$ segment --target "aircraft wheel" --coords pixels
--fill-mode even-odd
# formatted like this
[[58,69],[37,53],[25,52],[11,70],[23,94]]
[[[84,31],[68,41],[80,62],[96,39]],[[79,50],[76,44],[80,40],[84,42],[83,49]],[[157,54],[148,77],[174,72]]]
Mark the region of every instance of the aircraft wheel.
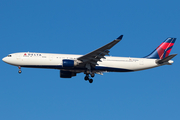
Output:
[[23,72],[20,70],[17,72],[20,74]]
[[89,79],[89,83],[92,83],[93,81],[93,79]]
[[92,72],[91,77],[94,77],[96,75],[93,73]]
[[87,80],[85,81],[89,80],[89,76],[85,76],[84,80]]

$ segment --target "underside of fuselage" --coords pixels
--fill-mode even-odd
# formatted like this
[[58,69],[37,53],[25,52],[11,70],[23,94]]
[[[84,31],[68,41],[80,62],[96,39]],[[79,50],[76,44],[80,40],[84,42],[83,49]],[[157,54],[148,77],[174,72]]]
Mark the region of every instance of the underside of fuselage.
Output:
[[[84,67],[85,68],[72,67],[74,68],[64,68],[63,66],[59,65],[23,65],[20,67],[34,68],[38,68],[53,69],[63,70],[72,71],[77,71],[82,72],[88,70]],[[106,67],[98,66],[94,67],[96,68],[91,68],[91,71],[94,72],[106,71],[107,72],[131,72],[135,70],[132,70],[120,68]]]

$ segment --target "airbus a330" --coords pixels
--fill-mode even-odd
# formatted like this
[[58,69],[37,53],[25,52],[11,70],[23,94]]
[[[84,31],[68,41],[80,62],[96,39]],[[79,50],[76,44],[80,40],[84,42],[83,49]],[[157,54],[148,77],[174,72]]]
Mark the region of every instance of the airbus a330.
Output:
[[172,48],[176,40],[176,38],[168,38],[161,44],[150,54],[143,58],[119,57],[105,56],[109,55],[110,49],[120,41],[122,40],[123,34],[116,39],[109,43],[89,53],[84,55],[64,54],[37,53],[27,52],[14,53],[10,54],[2,59],[5,62],[11,65],[17,66],[19,69],[18,73],[21,73],[21,67],[36,68],[41,68],[56,69],[60,70],[60,77],[63,78],[70,78],[75,76],[79,73],[84,73],[85,75],[84,79],[90,83],[94,82],[93,81],[93,77],[97,74],[103,74],[103,72],[129,72],[143,70],[161,66],[164,65],[171,65],[174,61],[170,60],[178,54],[175,54],[169,55]]

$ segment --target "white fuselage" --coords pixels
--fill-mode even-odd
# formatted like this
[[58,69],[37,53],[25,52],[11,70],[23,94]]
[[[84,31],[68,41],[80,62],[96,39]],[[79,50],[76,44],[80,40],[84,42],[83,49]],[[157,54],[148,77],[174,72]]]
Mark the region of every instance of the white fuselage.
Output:
[[160,66],[165,65],[171,65],[174,61],[170,60],[178,54],[174,54],[170,55],[169,54],[176,39],[177,38],[168,38],[150,54],[144,58],[119,57],[112,57],[110,56],[106,57],[106,55],[109,55],[110,49],[115,45],[122,40],[123,35],[120,35],[118,38],[99,48],[95,50],[84,55],[62,54],[39,53],[25,52],[24,52],[9,54],[6,58],[5,56],[2,60],[7,63],[16,66],[18,66],[19,70],[18,73],[21,73],[21,67],[37,68],[41,68],[56,69],[60,70],[60,77],[63,78],[69,78],[73,77],[77,75],[77,73],[84,73],[85,75],[84,80],[89,81],[89,83],[93,83],[93,77],[97,74],[103,74],[103,72],[129,72],[143,70]]
[[[63,68],[62,61],[64,59],[76,60],[79,57],[83,55],[64,54],[58,54],[40,53],[22,52],[20,53],[15,53],[11,54],[4,58],[3,57],[3,61],[9,64],[16,66],[26,67],[39,68],[61,69],[66,70],[64,69],[69,69],[73,70],[77,72],[84,72],[82,71],[86,69],[81,68],[81,69],[75,67],[73,68]],[[103,71],[116,72],[126,72],[142,70],[151,68],[159,66],[156,62],[157,59],[138,58],[124,57],[113,57],[107,56],[109,57],[105,57],[105,59],[101,59],[101,62],[98,62],[96,66],[93,70],[99,72]]]

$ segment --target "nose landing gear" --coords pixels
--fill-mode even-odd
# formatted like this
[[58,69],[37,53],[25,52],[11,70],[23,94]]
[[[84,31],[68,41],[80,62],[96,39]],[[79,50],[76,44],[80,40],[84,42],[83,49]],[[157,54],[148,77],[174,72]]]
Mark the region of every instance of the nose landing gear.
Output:
[[18,70],[19,68],[18,73],[21,74],[22,73],[21,68],[21,66],[18,66]]

